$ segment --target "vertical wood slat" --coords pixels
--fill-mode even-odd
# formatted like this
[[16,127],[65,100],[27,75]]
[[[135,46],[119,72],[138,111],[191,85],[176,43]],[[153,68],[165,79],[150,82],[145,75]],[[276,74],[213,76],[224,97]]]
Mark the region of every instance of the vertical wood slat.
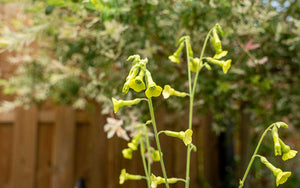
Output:
[[38,133],[38,139],[37,160],[37,166],[36,181],[35,188],[51,188],[51,181],[53,169],[52,163],[53,159],[53,154],[52,156],[53,150],[54,127],[53,123],[41,123],[43,124],[39,124]]
[[56,115],[56,126],[54,146],[54,170],[52,186],[54,188],[72,188],[74,185],[73,172],[74,174],[74,156],[75,134],[75,115],[74,110],[70,107],[62,106],[57,108]]
[[90,178],[89,185],[88,187],[93,188],[105,187],[107,184],[107,163],[106,158],[107,150],[106,152],[107,146],[106,147],[107,140],[106,135],[104,131],[104,125],[106,121],[106,118],[102,115],[101,114],[101,110],[100,108],[97,104],[95,110],[93,114],[91,114],[90,121],[90,151],[89,156],[90,154],[89,163],[89,168],[90,172],[89,177]]
[[27,110],[21,109],[17,109],[16,114],[16,118],[14,126],[14,133],[13,154],[12,177],[12,188],[34,188],[35,179],[36,161],[37,134],[37,110],[34,106]]
[[11,171],[12,153],[13,133],[13,127],[11,123],[9,124],[1,124],[0,127],[0,183],[1,187],[8,188],[10,183]]

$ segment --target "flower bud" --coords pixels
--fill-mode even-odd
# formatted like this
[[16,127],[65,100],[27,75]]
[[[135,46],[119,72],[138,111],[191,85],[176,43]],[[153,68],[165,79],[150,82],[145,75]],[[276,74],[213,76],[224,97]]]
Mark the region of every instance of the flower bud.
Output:
[[282,156],[282,160],[286,161],[287,160],[294,158],[296,156],[297,152],[296,150],[291,150],[289,146],[287,145],[279,138],[279,140],[281,147],[283,155]]
[[279,140],[278,130],[276,126],[275,125],[272,129],[272,133],[274,144],[274,148],[275,156],[280,155],[282,155],[281,148],[281,146]]
[[184,97],[188,95],[188,94],[184,92],[180,92],[173,89],[173,87],[172,89],[170,85],[166,85],[165,84],[164,89],[162,93],[165,100],[166,99],[173,95],[176,96],[180,97]]

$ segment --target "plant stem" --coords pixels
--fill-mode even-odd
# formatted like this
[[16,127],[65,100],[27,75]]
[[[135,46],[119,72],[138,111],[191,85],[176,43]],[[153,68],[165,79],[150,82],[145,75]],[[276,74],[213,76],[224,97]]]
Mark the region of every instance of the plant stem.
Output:
[[[188,46],[187,48],[188,43],[187,38],[185,41],[186,45],[187,61],[188,71],[189,89],[190,102],[189,109],[189,121],[188,128],[191,129],[192,129],[192,124],[193,110],[193,106],[195,90],[197,85],[197,81],[199,73],[202,68],[202,64],[200,67],[198,64],[197,69],[197,71],[194,79],[193,88],[192,87],[191,75],[190,64],[190,58],[188,52]],[[189,175],[190,169],[190,160],[191,150],[191,146],[189,143],[187,150],[186,172],[186,179],[185,188],[189,188],[190,179]],[[208,32],[208,33],[205,40],[201,53],[200,57],[200,61],[202,61],[202,60],[207,43],[210,36],[212,29]]]
[[[149,139],[148,130],[147,126],[145,126],[145,136],[147,148],[148,155],[150,151],[150,143]],[[148,169],[148,173],[150,177],[151,175],[151,162],[149,158],[151,156],[148,156],[147,163]]]
[[[188,50],[188,44],[189,46],[187,39],[185,39],[186,52],[187,58],[188,75],[189,89],[190,102],[189,107],[189,122],[188,126],[190,130],[192,128],[192,124],[193,106],[193,102],[192,85],[191,75],[190,66],[190,58]],[[190,153],[191,155],[190,149],[190,145],[189,143],[187,150],[187,154],[186,169],[186,173],[185,188],[189,188],[189,183],[190,179],[189,175],[190,169]]]
[[162,154],[161,149],[160,143],[157,130],[155,118],[154,113],[153,107],[152,100],[150,97],[148,100],[150,114],[152,121],[153,128],[154,130],[155,138],[158,150],[159,151],[160,161],[161,166],[163,175],[164,176],[166,188],[169,188],[168,180],[166,172],[164,163]]
[[145,141],[141,140],[140,145],[140,151],[142,160],[145,173],[147,181],[147,184],[148,188],[151,188],[150,177],[150,175],[149,175],[146,163],[145,156],[145,149],[144,142]]
[[243,180],[240,180],[239,184],[239,188],[242,188],[244,185],[244,183],[251,167],[256,156],[258,156],[257,153],[261,144],[263,139],[267,133],[274,125],[273,123],[272,125],[271,125],[266,129],[262,135],[254,152],[248,165],[244,175],[242,179]]

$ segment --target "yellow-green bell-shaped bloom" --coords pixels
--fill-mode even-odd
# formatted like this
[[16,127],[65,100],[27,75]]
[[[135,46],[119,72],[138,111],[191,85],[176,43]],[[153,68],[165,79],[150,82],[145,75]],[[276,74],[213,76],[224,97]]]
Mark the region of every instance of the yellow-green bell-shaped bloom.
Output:
[[231,65],[232,60],[230,59],[225,61],[221,60],[218,60],[208,57],[205,59],[210,63],[215,64],[221,66],[224,74],[226,74],[228,71]]
[[[165,183],[165,179],[159,176],[155,176],[153,173],[150,178],[151,178],[151,188],[157,188],[158,185],[163,184]],[[184,180],[177,178],[169,178],[167,179],[169,184],[173,184],[178,182],[179,181],[184,181]]]
[[175,63],[179,63],[180,62],[179,57],[182,50],[184,46],[184,45],[183,41],[182,44],[181,42],[178,48],[172,55],[168,57],[171,62]]
[[125,181],[130,180],[139,180],[143,179],[143,176],[138,175],[134,175],[127,173],[125,169],[123,169],[122,168],[121,173],[119,177],[119,184],[124,184]]
[[163,133],[169,136],[178,138],[182,140],[186,146],[187,146],[187,145],[192,143],[192,137],[193,131],[191,129],[187,129],[185,132],[183,131],[178,132],[166,130],[161,132],[163,132]]
[[284,184],[291,175],[291,172],[283,172],[281,169],[277,168],[270,163],[265,157],[261,156],[260,157],[261,162],[267,166],[273,173],[276,178],[276,186],[279,186],[280,184]]
[[139,99],[129,100],[118,100],[114,98],[112,98],[112,100],[114,108],[114,111],[116,114],[119,109],[120,108],[124,106],[128,106],[137,104],[143,100],[144,99],[137,98]]
[[135,65],[131,68],[131,69],[126,79],[126,81],[123,86],[122,92],[126,94],[128,93],[130,87],[129,83],[130,85],[130,81],[134,79],[137,75],[139,71],[139,67]]
[[291,159],[295,157],[298,151],[294,150],[292,150],[291,151],[290,146],[286,145],[280,138],[279,140],[281,147],[283,156],[282,154],[282,160],[286,161],[287,160]]
[[143,80],[145,73],[145,71],[143,70],[141,70],[138,75],[139,76],[137,76],[134,78],[129,80],[129,84],[128,84],[130,88],[131,88],[135,91],[138,92],[142,92],[140,91],[145,90],[145,84]]
[[171,88],[171,86],[169,85],[165,85],[162,94],[164,98],[165,99],[166,99],[173,95],[176,96],[180,97],[184,97],[188,95],[187,93],[183,92],[176,91],[175,89]]
[[137,134],[133,139],[132,139],[130,143],[128,143],[128,147],[134,151],[137,150],[138,144],[139,146],[139,141],[142,135],[142,133]]
[[128,159],[132,159],[132,155],[133,151],[131,148],[126,148],[122,150],[122,154],[124,158]]
[[147,98],[156,97],[157,97],[161,95],[162,89],[160,86],[156,85],[156,84],[153,80],[151,74],[147,69],[146,71],[147,87],[147,91],[146,89],[145,93],[147,97]]
[[160,161],[160,157],[159,152],[158,150],[154,150],[151,155],[151,156],[153,160],[153,161],[157,162]]
[[272,135],[274,143],[274,148],[275,156],[280,155],[282,155],[281,148],[281,146],[279,140],[278,130],[276,126],[275,125],[272,129]]

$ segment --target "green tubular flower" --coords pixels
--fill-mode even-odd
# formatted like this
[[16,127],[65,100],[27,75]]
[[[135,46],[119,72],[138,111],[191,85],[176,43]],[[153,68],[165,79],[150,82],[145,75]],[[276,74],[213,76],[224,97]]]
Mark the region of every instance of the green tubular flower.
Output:
[[201,62],[199,58],[191,58],[190,64],[189,67],[190,65],[190,70],[193,72],[197,72],[198,66],[200,66],[199,70],[201,70],[201,69],[203,65],[202,64],[202,60]]
[[132,155],[133,151],[131,148],[125,148],[127,149],[123,149],[122,152],[123,157],[127,159],[132,159]]
[[298,151],[294,150],[291,150],[289,146],[287,145],[279,138],[279,140],[281,147],[283,155],[282,156],[282,160],[286,161],[287,160],[291,159],[295,157]]
[[184,97],[188,95],[187,93],[183,92],[176,91],[175,89],[171,88],[171,87],[170,85],[166,85],[165,84],[164,89],[162,93],[165,100],[166,99],[173,95],[176,96],[180,97]]
[[153,161],[157,162],[160,161],[159,151],[157,150],[156,150],[152,152],[151,156],[153,160]]
[[128,147],[134,151],[137,150],[138,144],[139,146],[139,141],[142,135],[142,133],[140,133],[134,137],[130,143],[128,143]]
[[143,176],[138,175],[134,175],[127,173],[125,169],[123,169],[122,168],[121,173],[119,177],[119,184],[124,184],[125,181],[130,180],[139,180],[143,179]]
[[231,65],[231,61],[233,60],[230,59],[225,61],[221,60],[218,60],[208,57],[205,59],[210,63],[215,64],[221,66],[224,73],[225,74],[227,73]]
[[130,86],[129,84],[131,80],[133,80],[137,75],[139,71],[139,67],[135,65],[131,68],[131,69],[128,76],[127,75],[126,82],[124,84],[122,91],[123,93],[127,94],[129,90]]
[[186,146],[189,144],[191,144],[192,140],[192,136],[193,132],[191,129],[187,129],[185,132],[181,131],[179,132],[171,131],[165,130],[167,131],[161,131],[164,133],[169,136],[178,138],[182,140]]
[[145,90],[145,84],[143,80],[145,73],[145,71],[143,70],[141,70],[138,75],[137,77],[136,75],[136,77],[129,80],[129,84],[128,84],[130,88],[134,89],[133,90],[137,92],[142,92],[140,91]]
[[278,128],[282,128],[280,127],[287,128],[288,128],[288,125],[286,123],[282,122],[278,122],[274,123],[274,127],[275,126]]
[[146,71],[147,87],[147,91],[146,89],[145,93],[147,97],[148,98],[161,96],[160,95],[162,91],[162,88],[160,86],[156,85],[156,84],[153,80],[151,76],[151,74],[147,69]]
[[260,158],[261,162],[267,166],[273,173],[276,178],[276,186],[279,186],[280,184],[284,184],[291,175],[291,172],[284,172],[280,169],[275,167],[264,157],[260,156]]
[[226,56],[228,52],[229,51],[221,51],[220,53],[216,53],[213,58],[216,59],[220,59]]
[[274,144],[274,148],[275,156],[280,155],[282,155],[281,148],[281,146],[279,140],[278,130],[276,126],[275,125],[272,129],[272,133]]
[[222,51],[222,46],[221,41],[218,35],[217,30],[218,29],[214,28],[213,27],[212,34],[211,42],[217,54],[220,54],[223,50]]
[[128,106],[137,104],[143,100],[143,99],[140,98],[132,100],[118,100],[112,97],[112,100],[114,108],[114,113],[118,113],[117,112],[119,109],[120,108],[124,106]]
[[184,46],[184,44],[185,43],[181,42],[178,48],[172,55],[168,57],[171,62],[175,63],[179,63],[180,62],[179,57],[182,50]]
[[[165,179],[159,176],[155,176],[153,173],[151,176],[151,188],[157,188],[158,185],[165,183]],[[177,178],[169,178],[167,179],[169,184],[177,183],[179,181],[183,181]]]

